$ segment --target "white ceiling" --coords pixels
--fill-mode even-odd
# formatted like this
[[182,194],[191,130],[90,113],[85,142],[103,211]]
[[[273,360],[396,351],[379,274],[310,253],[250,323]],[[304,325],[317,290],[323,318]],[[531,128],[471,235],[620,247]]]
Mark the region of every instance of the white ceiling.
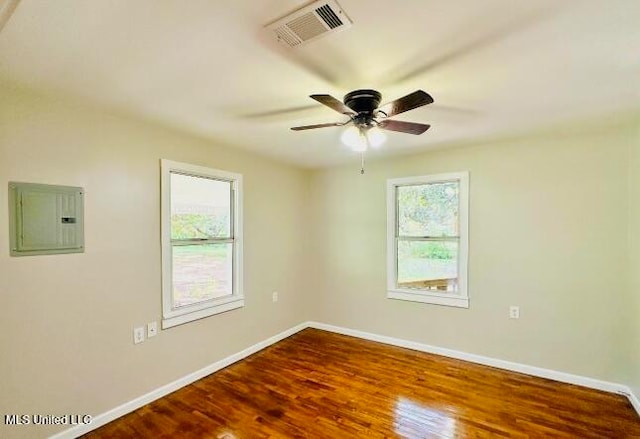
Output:
[[430,123],[433,127],[420,137],[392,132],[377,156],[440,147],[480,137],[505,135],[571,119],[637,108],[640,103],[640,0],[538,0],[534,1],[492,0],[338,0],[355,24],[350,28],[293,50],[280,47],[262,26],[307,2],[288,0],[91,0],[22,0],[0,34],[0,79],[45,90],[68,93],[114,109],[305,166],[318,167],[356,159],[353,153],[339,143],[340,127],[292,133],[290,126],[343,120],[342,116],[308,98],[311,93],[329,93],[339,98],[355,88],[375,88],[382,93],[385,102],[422,88],[433,96],[436,103],[401,115],[396,119]]

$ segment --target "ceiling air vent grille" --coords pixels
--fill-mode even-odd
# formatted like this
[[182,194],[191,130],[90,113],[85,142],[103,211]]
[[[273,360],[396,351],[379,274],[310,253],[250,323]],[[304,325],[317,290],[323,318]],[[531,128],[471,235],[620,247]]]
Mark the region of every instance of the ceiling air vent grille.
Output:
[[313,13],[310,12],[287,23],[287,27],[297,36],[303,41],[307,41],[328,31]]
[[277,20],[266,26],[267,29],[271,30],[279,42],[287,45],[290,47],[297,47],[322,36],[337,32],[349,27],[353,24],[336,1],[320,0],[301,8],[286,16]]
[[321,17],[328,26],[332,29],[336,28],[342,25],[343,23],[333,10],[327,5],[324,5],[316,9],[316,13]]

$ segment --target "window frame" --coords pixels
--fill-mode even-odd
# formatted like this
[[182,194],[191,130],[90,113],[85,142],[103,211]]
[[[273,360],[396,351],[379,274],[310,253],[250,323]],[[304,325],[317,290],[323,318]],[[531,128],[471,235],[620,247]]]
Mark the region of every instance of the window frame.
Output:
[[[242,307],[244,306],[243,277],[243,255],[242,175],[217,169],[162,159],[161,164],[161,222],[162,288],[162,328],[165,329]],[[208,300],[177,308],[172,308],[173,284],[173,261],[172,256],[173,246],[171,236],[171,173],[196,177],[231,182],[232,208],[230,229],[233,256],[232,261],[232,295]]]
[[[466,171],[389,179],[387,181],[387,298],[432,304],[465,308],[469,308],[468,279],[469,214],[469,173]],[[403,288],[397,286],[398,263],[397,258],[397,248],[399,239],[398,226],[398,215],[397,188],[401,186],[410,186],[458,181],[459,185],[459,242],[458,255],[458,293],[439,293],[432,291]]]

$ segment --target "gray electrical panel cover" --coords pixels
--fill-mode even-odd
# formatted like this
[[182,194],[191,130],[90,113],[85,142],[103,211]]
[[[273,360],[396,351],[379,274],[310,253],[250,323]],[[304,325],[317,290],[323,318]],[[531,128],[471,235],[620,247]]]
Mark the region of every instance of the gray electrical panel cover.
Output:
[[10,255],[18,256],[84,252],[84,237],[83,204],[84,190],[78,187],[60,186],[29,183],[9,182],[9,197]]

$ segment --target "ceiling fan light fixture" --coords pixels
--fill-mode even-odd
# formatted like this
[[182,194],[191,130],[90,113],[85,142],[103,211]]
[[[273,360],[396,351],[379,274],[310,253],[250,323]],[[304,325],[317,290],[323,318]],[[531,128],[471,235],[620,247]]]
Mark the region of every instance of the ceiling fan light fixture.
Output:
[[382,145],[386,140],[386,136],[382,130],[379,127],[375,126],[367,130],[366,134],[368,142],[371,147],[376,148]]
[[357,152],[363,152],[367,150],[367,138],[362,130],[358,127],[354,126],[351,126],[343,132],[341,136],[341,140],[345,145],[349,147],[353,150]]

